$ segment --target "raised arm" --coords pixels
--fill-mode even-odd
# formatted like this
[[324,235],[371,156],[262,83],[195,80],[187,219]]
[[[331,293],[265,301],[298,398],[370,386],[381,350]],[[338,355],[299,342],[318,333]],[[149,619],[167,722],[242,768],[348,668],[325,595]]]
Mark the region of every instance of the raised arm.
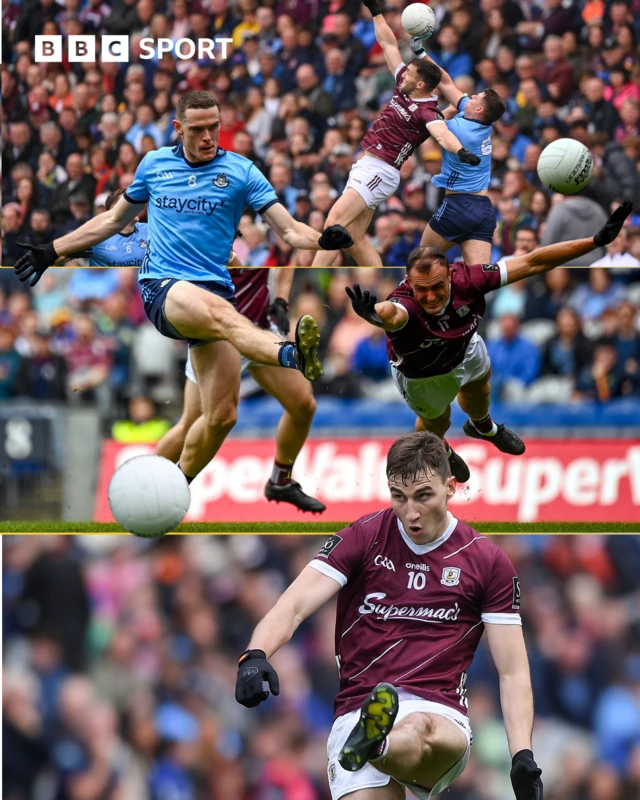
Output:
[[262,216],[270,227],[283,239],[294,248],[310,250],[338,250],[353,246],[353,241],[346,228],[340,225],[332,225],[325,229],[319,238],[318,232],[306,224],[296,221],[281,203],[275,203],[266,210]]
[[[442,77],[438,86],[443,96],[453,107],[457,113],[460,100],[466,95],[460,91],[449,74],[441,67],[438,65],[442,73]],[[435,63],[428,54],[424,46],[424,39],[418,39],[411,36],[410,43],[411,48],[417,58],[423,58]]]
[[547,272],[571,260],[587,254],[593,250],[611,243],[617,236],[622,228],[627,217],[631,214],[633,207],[632,202],[626,202],[613,212],[601,230],[591,238],[562,242],[539,248],[526,255],[505,259],[507,274],[507,284]]
[[382,50],[387,64],[390,71],[395,76],[397,69],[403,62],[395,35],[383,16],[382,11],[377,0],[363,0],[364,4],[372,14],[376,39]]

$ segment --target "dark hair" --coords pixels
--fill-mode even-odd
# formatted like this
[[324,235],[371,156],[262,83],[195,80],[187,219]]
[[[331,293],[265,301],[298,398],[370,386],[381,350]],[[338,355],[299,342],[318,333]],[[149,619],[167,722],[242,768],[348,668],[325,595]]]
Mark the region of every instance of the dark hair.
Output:
[[125,189],[119,188],[108,195],[105,201],[105,210],[110,210],[116,203],[120,196],[124,194]]
[[396,441],[391,447],[388,454],[386,471],[388,480],[398,479],[404,484],[418,480],[420,476],[427,474],[438,475],[444,482],[451,477],[450,465],[443,441],[432,432],[422,431],[406,435]]
[[200,90],[185,92],[180,99],[177,106],[176,114],[177,118],[180,122],[184,121],[187,110],[191,108],[204,109],[219,108],[219,104],[217,99],[211,92]]
[[442,70],[434,63],[425,59],[415,58],[409,64],[416,64],[418,79],[425,82],[427,91],[430,91],[436,88],[440,82],[442,77]]
[[485,108],[482,120],[485,124],[492,124],[498,120],[506,110],[506,104],[497,92],[492,89],[486,89],[484,92],[484,96],[483,103]]
[[528,232],[533,234],[537,242],[538,240],[538,234],[535,229],[529,226],[523,225],[525,226],[519,226],[516,231],[516,235],[520,232]]
[[438,247],[434,245],[424,245],[413,249],[409,255],[407,262],[406,271],[408,275],[413,268],[417,268],[421,272],[429,272],[431,268],[434,264],[439,264],[448,268],[449,264],[446,254]]

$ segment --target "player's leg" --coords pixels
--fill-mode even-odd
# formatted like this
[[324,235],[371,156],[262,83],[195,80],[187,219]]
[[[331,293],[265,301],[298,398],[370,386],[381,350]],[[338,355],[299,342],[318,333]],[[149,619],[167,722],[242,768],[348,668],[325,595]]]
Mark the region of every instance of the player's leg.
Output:
[[470,477],[470,471],[466,463],[459,454],[456,453],[446,439],[445,434],[449,428],[451,423],[451,406],[448,405],[446,411],[440,416],[433,419],[428,419],[424,417],[418,416],[416,420],[415,427],[416,431],[429,431],[434,433],[442,439],[447,451],[451,473],[459,483],[466,483]]
[[453,721],[439,714],[417,711],[408,714],[395,723],[400,705],[395,687],[383,682],[374,688],[362,706],[359,719],[341,749],[338,760],[343,769],[352,772],[358,771],[369,763],[379,771],[409,785],[415,785],[421,794],[432,789],[464,758],[469,746],[469,738],[466,732]]
[[191,360],[198,382],[198,388],[202,405],[202,413],[189,429],[180,458],[179,466],[189,479],[193,479],[213,458],[236,422],[241,370],[239,353],[229,342],[216,341],[191,348]]
[[493,238],[497,224],[496,211],[488,197],[470,196],[464,202],[469,217],[477,220],[472,232],[468,233],[466,239],[460,242],[464,260],[466,264],[491,264],[492,246]]
[[181,455],[187,434],[191,426],[203,414],[198,385],[187,377],[185,383],[182,415],[178,421],[159,441],[156,446],[155,454],[166,458],[177,463]]
[[162,310],[165,320],[181,338],[207,341],[212,340],[228,341],[243,355],[256,362],[276,366],[298,369],[310,380],[315,380],[322,376],[322,367],[317,355],[320,334],[315,321],[308,315],[303,316],[297,324],[295,345],[283,342],[271,332],[258,328],[245,317],[237,312],[231,303],[213,293],[186,281],[176,281],[168,289]]
[[434,245],[444,252],[446,252],[452,247],[454,243],[450,241],[432,229],[431,222],[427,224],[421,238],[420,246]]
[[305,493],[298,482],[291,480],[291,473],[295,462],[305,442],[311,426],[316,407],[316,403],[309,383],[300,375],[295,372],[267,366],[251,366],[249,371],[259,385],[280,403],[284,410],[276,429],[276,452],[272,475],[265,488],[265,496],[271,501],[291,503],[303,511],[321,513],[326,507],[323,503]]
[[470,239],[460,244],[462,250],[463,258],[466,264],[490,264],[492,253],[492,243],[482,240],[474,239]]
[[475,335],[469,344],[465,360],[459,369],[461,385],[458,395],[459,405],[469,418],[463,425],[463,430],[467,436],[489,441],[501,451],[509,454],[520,455],[525,452],[525,445],[517,435],[503,424],[497,425],[492,419],[490,413],[490,385],[491,367],[485,343],[480,336]]
[[382,266],[382,260],[378,252],[366,237],[366,232],[370,225],[376,208],[366,208],[350,227],[349,230],[353,239],[354,243],[347,251],[354,259],[358,265],[363,267]]
[[[337,223],[348,228],[351,233],[350,227],[355,221],[366,209],[366,201],[355,189],[347,187],[329,211],[325,224],[325,228]],[[332,266],[337,256],[337,251],[326,251],[320,250],[315,254],[312,266],[315,267]]]

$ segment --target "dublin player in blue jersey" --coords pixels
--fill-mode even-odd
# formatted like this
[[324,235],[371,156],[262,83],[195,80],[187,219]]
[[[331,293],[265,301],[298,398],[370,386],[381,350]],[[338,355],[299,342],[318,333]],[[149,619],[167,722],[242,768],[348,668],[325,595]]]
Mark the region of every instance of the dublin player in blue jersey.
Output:
[[325,229],[319,239],[315,229],[294,220],[278,200],[274,189],[249,160],[218,147],[220,111],[217,99],[207,91],[186,92],[178,103],[174,126],[182,141],[179,145],[150,152],[141,160],[133,182],[111,210],[94,218],[71,233],[46,245],[25,245],[27,252],[13,266],[20,280],[34,284],[58,258],[97,245],[123,229],[148,202],[149,245],[139,276],[146,313],[159,331],[170,338],[188,340],[204,412],[189,430],[179,466],[190,481],[209,463],[236,422],[240,378],[240,353],[255,362],[301,370],[310,381],[322,376],[322,367],[317,355],[319,331],[312,317],[302,316],[296,330],[295,343],[282,343],[271,332],[259,329],[234,309],[233,286],[227,267],[235,232],[246,206],[250,206],[293,248],[312,250],[349,248],[353,242],[347,230],[338,225]]
[[[466,264],[485,264],[491,261],[492,240],[496,226],[496,214],[487,192],[491,176],[492,126],[505,111],[505,104],[496,91],[489,89],[470,97],[460,91],[446,71],[442,70],[439,88],[445,98],[452,105],[443,112],[447,126],[465,149],[481,158],[479,166],[471,167],[456,155],[443,149],[442,156],[442,171],[432,180],[435,186],[445,189],[445,198],[425,229],[420,245],[434,245],[445,252],[455,244],[460,244]],[[421,40],[411,39],[411,46],[416,56],[430,61]]]
[[[148,224],[140,222],[137,215],[128,225],[112,237],[92,247],[89,259],[89,266],[96,267],[141,267],[148,248],[149,238]],[[120,196],[125,192],[122,188],[110,193],[105,202],[105,210],[109,211],[115,204]]]

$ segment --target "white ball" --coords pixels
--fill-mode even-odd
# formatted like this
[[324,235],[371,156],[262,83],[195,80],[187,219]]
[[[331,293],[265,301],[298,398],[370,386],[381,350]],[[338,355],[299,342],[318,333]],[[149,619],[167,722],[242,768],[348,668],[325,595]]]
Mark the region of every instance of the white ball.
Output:
[[577,140],[566,138],[554,141],[545,148],[538,159],[537,172],[542,183],[552,191],[567,195],[577,193],[587,185],[593,174],[593,158],[588,148]]
[[154,455],[140,455],[125,461],[114,473],[108,486],[108,501],[113,517],[126,530],[138,536],[147,537],[158,537],[174,529],[184,518],[189,508],[190,500],[190,491],[186,478],[178,466],[167,459]]
[[436,24],[434,12],[430,7],[422,3],[417,2],[409,5],[403,10],[401,20],[404,30],[412,36],[419,38],[428,38],[434,33]]

